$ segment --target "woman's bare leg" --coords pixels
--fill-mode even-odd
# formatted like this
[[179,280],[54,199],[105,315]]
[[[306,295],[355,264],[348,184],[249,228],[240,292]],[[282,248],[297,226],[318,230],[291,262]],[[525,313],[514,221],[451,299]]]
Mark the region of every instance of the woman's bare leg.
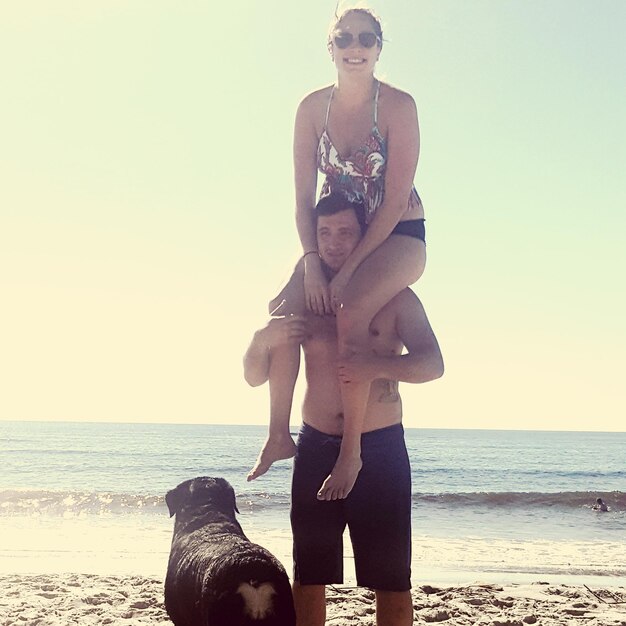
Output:
[[[295,455],[296,448],[289,429],[293,395],[300,364],[300,344],[296,342],[285,342],[270,349],[270,360],[268,377],[270,396],[270,420],[268,437],[265,442],[253,468],[246,477],[249,482],[266,473],[274,461],[289,458]],[[303,278],[303,264],[300,260],[287,284],[280,293],[270,304],[271,315],[276,316],[301,315],[305,312]]]
[[[421,240],[403,235],[392,235],[364,261],[354,274],[343,295],[342,305],[337,315],[337,327],[340,357],[345,360],[364,351],[368,348],[370,323],[378,311],[403,289],[416,281],[422,275],[426,258],[425,245]],[[369,394],[370,384],[349,382],[341,385],[344,420],[343,436],[339,457],[332,472],[325,480],[318,493],[318,498],[322,500],[333,500],[347,497],[353,486],[361,468],[360,443],[363,422]]]
[[290,458],[295,455],[296,447],[289,430],[290,418],[294,389],[299,370],[300,358],[300,345],[296,343],[285,343],[273,349],[270,356],[269,382],[270,400],[270,420],[268,436],[252,470],[248,473],[247,480],[251,481],[266,473],[274,461]]

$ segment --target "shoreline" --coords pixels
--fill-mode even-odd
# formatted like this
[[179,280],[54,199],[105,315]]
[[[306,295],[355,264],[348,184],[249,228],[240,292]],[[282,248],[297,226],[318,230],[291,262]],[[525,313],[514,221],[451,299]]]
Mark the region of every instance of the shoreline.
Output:
[[[165,575],[172,534],[170,519],[133,519],[99,520],[92,515],[77,519],[54,520],[43,518],[0,518],[0,533],[5,539],[5,547],[0,550],[0,576],[30,576],[80,573],[86,575],[127,577],[132,576],[145,576],[158,579]],[[626,570],[623,564],[626,553],[622,544],[602,542],[539,542],[433,537],[413,536],[412,579],[414,586],[426,584],[445,587],[470,585],[477,582],[503,585],[541,583],[613,588],[626,586]],[[293,569],[291,535],[286,527],[269,529],[265,525],[246,520],[245,531],[250,540],[264,546],[280,560],[290,575]],[[344,579],[346,587],[356,585],[351,544],[346,536],[344,540]]]
[[[486,623],[491,626],[522,626],[526,624],[559,625],[623,626],[626,622],[626,587],[612,587],[560,584],[536,581],[532,583],[501,584],[484,582],[455,586],[421,584],[412,590],[415,624],[442,622],[450,626],[467,626]],[[26,623],[39,626],[64,626],[70,623],[119,625],[130,624],[171,625],[163,604],[163,578],[137,575],[105,575],[68,573],[64,574],[0,574],[0,626],[11,626]],[[338,586],[331,586],[327,592],[327,623],[337,626],[348,626],[355,623],[371,626],[375,623],[374,593],[368,589]]]

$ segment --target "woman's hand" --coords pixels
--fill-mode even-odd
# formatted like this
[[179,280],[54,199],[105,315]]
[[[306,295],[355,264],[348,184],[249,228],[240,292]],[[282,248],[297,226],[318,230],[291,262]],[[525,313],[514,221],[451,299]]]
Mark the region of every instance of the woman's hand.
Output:
[[304,286],[306,307],[314,313],[320,315],[331,314],[333,311],[330,298],[328,282],[322,270],[319,259],[316,255],[308,255],[305,260]]

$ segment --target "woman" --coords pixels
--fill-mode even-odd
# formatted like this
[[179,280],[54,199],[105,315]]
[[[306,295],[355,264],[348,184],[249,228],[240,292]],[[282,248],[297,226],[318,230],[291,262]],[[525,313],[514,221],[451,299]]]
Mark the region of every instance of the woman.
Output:
[[[377,312],[397,294],[421,276],[426,260],[423,208],[413,184],[419,153],[419,130],[415,104],[411,96],[376,79],[374,70],[382,49],[383,36],[380,21],[370,10],[360,8],[346,10],[330,28],[328,48],[337,70],[337,83],[307,95],[297,110],[294,135],[294,159],[297,227],[303,249],[305,307],[319,315],[336,313],[340,356],[343,361],[356,358],[367,349],[370,322]],[[328,284],[318,256],[314,214],[318,168],[325,176],[321,196],[338,191],[352,201],[363,201],[366,207],[368,227],[364,237],[336,276]],[[344,499],[353,487],[361,467],[360,450],[361,427],[369,392],[369,381],[350,381],[339,365],[343,407],[343,440],[335,468],[321,487],[318,497],[324,500]],[[274,460],[294,455],[288,425],[291,397],[283,391],[295,379],[298,358],[293,349],[285,348],[285,354],[272,354],[274,373],[270,370],[270,390],[272,397],[269,438],[249,479],[264,473]],[[290,303],[289,311],[299,313],[298,307]]]

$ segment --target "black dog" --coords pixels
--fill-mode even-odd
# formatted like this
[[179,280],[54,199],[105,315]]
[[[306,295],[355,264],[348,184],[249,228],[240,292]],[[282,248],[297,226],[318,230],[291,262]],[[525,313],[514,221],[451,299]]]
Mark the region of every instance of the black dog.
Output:
[[235,515],[237,511],[234,490],[224,478],[199,477],[184,482],[168,492],[165,499],[171,516],[176,515],[173,537],[165,585],[165,607],[175,626],[295,626],[295,611],[288,576],[279,561],[264,548],[248,541]]

